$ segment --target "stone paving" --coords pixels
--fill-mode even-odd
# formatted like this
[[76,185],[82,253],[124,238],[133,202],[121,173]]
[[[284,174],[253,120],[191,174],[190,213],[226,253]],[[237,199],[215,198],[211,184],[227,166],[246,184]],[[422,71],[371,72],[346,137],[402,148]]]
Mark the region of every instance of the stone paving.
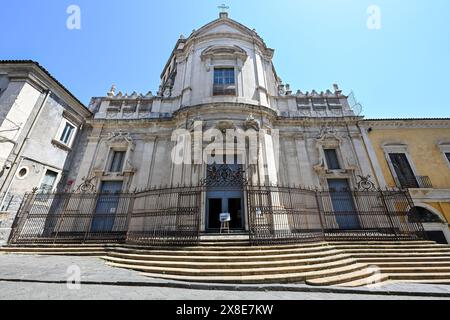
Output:
[[[189,283],[163,280],[145,277],[134,271],[109,267],[100,258],[90,257],[17,255],[0,254],[0,299],[140,299],[189,300],[193,299],[208,300],[281,300],[300,299],[304,300],[347,299],[450,299],[450,286],[400,283],[386,285],[374,288],[366,288],[311,287],[304,284],[284,285],[234,285]],[[71,282],[80,271],[80,288]]]

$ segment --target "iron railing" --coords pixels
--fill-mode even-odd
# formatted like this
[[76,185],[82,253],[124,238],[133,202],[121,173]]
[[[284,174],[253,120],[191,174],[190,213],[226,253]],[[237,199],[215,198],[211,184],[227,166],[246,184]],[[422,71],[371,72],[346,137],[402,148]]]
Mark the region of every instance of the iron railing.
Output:
[[405,191],[352,191],[328,191],[306,190],[292,187],[264,186],[262,187],[247,187],[247,204],[250,224],[250,239],[252,243],[257,244],[280,242],[299,242],[323,240],[396,240],[420,239],[424,237],[422,223],[408,219],[408,213],[413,205]]
[[398,187],[403,189],[416,188],[433,188],[433,185],[430,178],[427,176],[416,176],[407,178],[406,177],[396,178],[395,180]]
[[203,187],[169,187],[142,192],[136,194],[127,234],[127,242],[136,244],[147,245],[167,244],[174,245],[180,245],[195,244],[199,241],[200,223],[200,206]]
[[[114,242],[141,245],[195,245],[199,242],[201,213],[205,211],[202,204],[210,187],[203,186],[183,186],[156,188],[142,192],[128,193],[68,193],[26,194],[13,225],[9,244]],[[406,191],[324,191],[303,189],[298,187],[274,186],[255,186],[246,184],[242,187],[246,206],[251,244],[291,243],[328,240],[396,240],[419,239],[424,237],[422,222],[408,218],[408,213],[412,207],[412,203]]]

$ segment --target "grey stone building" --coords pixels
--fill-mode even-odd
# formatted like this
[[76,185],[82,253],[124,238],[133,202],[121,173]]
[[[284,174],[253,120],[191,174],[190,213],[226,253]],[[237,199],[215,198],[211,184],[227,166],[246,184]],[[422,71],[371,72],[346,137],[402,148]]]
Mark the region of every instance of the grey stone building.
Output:
[[[41,241],[129,240],[149,242],[169,238],[190,241],[203,232],[218,232],[223,225],[220,214],[227,214],[233,231],[248,233],[262,241],[269,232],[273,237],[308,238],[314,233],[323,238],[325,230],[379,229],[383,234],[389,224],[396,230],[386,213],[409,206],[404,194],[390,194],[387,201],[382,193],[351,193],[358,189],[367,191],[386,186],[383,179],[379,181],[371,162],[367,131],[359,129],[362,117],[355,113],[346,95],[334,84],[332,90],[306,92],[294,91],[279,78],[272,61],[274,53],[256,32],[229,18],[227,13],[221,12],[219,18],[195,31],[187,38],[179,38],[161,74],[161,85],[156,93],[123,93],[112,87],[105,97],[93,97],[87,109],[37,63],[26,61],[5,61],[0,64],[2,139],[0,144],[2,232],[6,235],[19,205],[23,205],[16,223],[14,241],[45,239]],[[38,189],[27,201],[22,201],[23,193]],[[373,219],[373,213],[382,215],[381,223]],[[407,221],[398,222],[410,232]],[[322,194],[315,190],[333,190]],[[394,201],[390,207],[385,202]]]
[[[283,84],[272,62],[274,53],[256,32],[229,18],[227,13],[221,13],[219,18],[193,32],[188,38],[180,37],[161,74],[161,85],[157,93],[119,93],[114,86],[106,97],[93,98],[88,108],[95,115],[87,121],[85,141],[81,152],[76,154],[75,167],[68,179],[75,187],[87,180],[92,182],[97,190],[108,191],[145,190],[156,186],[199,185],[217,168],[209,162],[190,160],[181,164],[173,161],[173,151],[177,144],[172,132],[182,129],[193,132],[197,123],[203,133],[212,129],[221,132],[228,130],[258,131],[252,163],[249,144],[234,143],[212,151],[214,155],[226,155],[240,159],[238,170],[242,171],[247,182],[258,185],[273,184],[320,188],[352,189],[357,186],[359,176],[374,176],[358,124],[361,119],[350,107],[347,98],[335,84],[332,91],[303,93],[299,91],[293,92],[288,84]],[[241,222],[234,225],[237,229],[249,229],[245,211],[245,195],[241,185],[223,190],[211,184],[201,203],[201,230],[216,229],[219,212],[238,211],[240,215],[231,214]],[[203,154],[212,139],[201,140]]]
[[91,117],[91,112],[43,68],[34,61],[0,61],[0,242],[5,241],[10,229],[12,221],[25,193],[36,187],[43,191],[56,191],[59,183],[67,172],[72,162],[75,149],[80,138],[80,134],[87,118]]

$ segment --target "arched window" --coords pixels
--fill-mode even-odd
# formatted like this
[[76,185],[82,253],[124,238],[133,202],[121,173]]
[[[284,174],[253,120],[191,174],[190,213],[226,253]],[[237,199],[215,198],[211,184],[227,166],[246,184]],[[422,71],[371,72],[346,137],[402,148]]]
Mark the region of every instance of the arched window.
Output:
[[409,211],[408,216],[408,220],[411,222],[432,223],[442,223],[441,219],[435,214],[424,208],[420,207],[414,207]]

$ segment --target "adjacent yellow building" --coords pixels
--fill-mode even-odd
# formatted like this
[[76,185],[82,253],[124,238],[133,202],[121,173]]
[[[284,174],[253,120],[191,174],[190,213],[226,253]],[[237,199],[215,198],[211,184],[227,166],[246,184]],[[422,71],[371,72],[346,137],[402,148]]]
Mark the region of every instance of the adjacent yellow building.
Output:
[[364,120],[363,125],[363,134],[372,162],[373,169],[377,174],[377,179],[380,186],[389,188],[396,187],[408,189],[417,211],[430,238],[442,242],[446,239],[450,243],[449,225],[450,221],[450,119],[388,119],[384,120]]

